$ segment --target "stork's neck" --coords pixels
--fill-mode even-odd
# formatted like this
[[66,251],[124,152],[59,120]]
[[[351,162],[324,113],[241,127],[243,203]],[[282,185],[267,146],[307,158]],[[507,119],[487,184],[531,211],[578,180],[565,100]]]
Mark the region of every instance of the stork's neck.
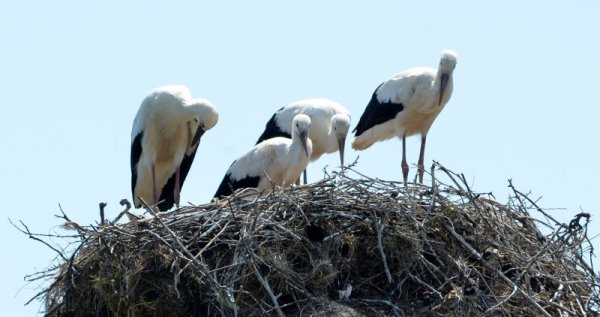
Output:
[[[189,107],[183,106],[185,107],[175,107],[172,111],[168,111],[164,113],[162,119],[166,124],[166,126],[170,126],[171,128],[175,128],[179,126],[187,127],[187,122],[193,121],[193,117],[196,113]],[[195,134],[195,128],[194,131]]]
[[301,148],[302,147],[300,134],[298,130],[294,129],[292,130],[291,137],[292,141],[291,146],[296,146],[299,148]]
[[292,139],[290,144],[289,142],[288,150],[288,154],[291,158],[295,156],[300,154],[299,153],[303,151],[302,146],[302,142],[300,141],[300,137],[298,136],[296,131],[292,131]]
[[[192,113],[185,107],[172,107],[167,111],[163,111],[156,113],[156,119],[164,134],[167,135],[171,135],[175,133],[181,128],[188,129],[187,123],[192,120]],[[195,133],[195,129],[193,132]]]

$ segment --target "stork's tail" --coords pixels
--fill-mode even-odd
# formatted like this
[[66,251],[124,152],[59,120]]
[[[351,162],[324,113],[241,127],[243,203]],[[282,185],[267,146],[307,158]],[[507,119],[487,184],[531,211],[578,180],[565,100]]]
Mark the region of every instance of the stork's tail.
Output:
[[367,137],[365,137],[369,134],[364,133],[363,134],[354,138],[352,142],[352,148],[355,150],[363,150],[371,146],[374,142],[373,142]]

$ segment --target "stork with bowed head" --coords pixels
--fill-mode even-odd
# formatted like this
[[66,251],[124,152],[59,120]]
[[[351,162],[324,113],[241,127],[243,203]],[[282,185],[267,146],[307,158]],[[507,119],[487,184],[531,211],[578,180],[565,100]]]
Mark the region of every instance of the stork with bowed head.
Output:
[[161,212],[170,209],[174,204],[179,206],[181,189],[194,159],[201,138],[206,131],[214,127],[218,120],[218,111],[209,101],[202,99],[192,99],[189,89],[185,86],[180,85],[160,86],[151,91],[143,101],[133,121],[131,151],[131,170],[132,174],[131,183],[135,208],[141,207],[141,199],[151,205],[157,205]]
[[[351,116],[348,110],[340,104],[334,101],[324,98],[315,98],[296,101],[283,107],[276,111],[267,123],[264,131],[257,141],[257,144],[265,140],[275,137],[283,137],[290,138],[292,127],[292,121],[295,116],[299,114],[304,114],[310,117],[311,123],[309,134],[313,147],[311,161],[315,161],[325,153],[339,152],[341,165],[344,166],[344,153],[345,141],[350,125]],[[306,169],[304,172],[304,183],[307,183]]]
[[427,134],[433,122],[449,100],[453,90],[453,72],[457,62],[457,55],[449,50],[442,51],[438,69],[427,67],[415,67],[403,71],[378,86],[354,130],[355,134],[352,147],[357,150],[364,150],[376,142],[387,140],[397,135],[402,141],[402,167],[404,183],[406,186],[409,168],[406,160],[405,141],[406,137],[417,134],[421,134],[421,145],[418,163],[418,170],[419,182],[423,183],[424,165],[424,154]]
[[254,146],[246,153],[232,163],[225,175],[214,196],[216,198],[227,196],[237,189],[244,188],[254,188],[259,192],[271,189],[275,185],[288,187],[295,183],[309,162],[313,149],[312,143],[308,136],[311,125],[311,118],[304,114],[297,114],[291,124],[291,139],[283,137],[276,137],[265,140]]

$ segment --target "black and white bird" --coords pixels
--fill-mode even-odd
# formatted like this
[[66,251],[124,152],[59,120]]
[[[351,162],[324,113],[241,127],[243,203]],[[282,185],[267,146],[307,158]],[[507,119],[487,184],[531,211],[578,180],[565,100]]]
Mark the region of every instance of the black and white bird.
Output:
[[405,147],[405,137],[417,134],[421,134],[421,145],[418,163],[418,170],[419,182],[423,183],[424,165],[424,154],[427,134],[433,122],[449,100],[453,90],[453,72],[457,62],[457,55],[449,50],[442,51],[438,69],[427,67],[417,67],[404,70],[380,85],[374,92],[371,99],[354,130],[355,134],[352,147],[357,150],[364,150],[376,142],[386,140],[396,136],[402,139],[402,167],[404,183],[406,184],[409,170],[406,160]]
[[[345,141],[350,125],[351,116],[348,110],[340,104],[334,101],[324,98],[307,99],[300,100],[287,105],[276,111],[267,123],[264,131],[257,141],[257,144],[265,140],[275,137],[283,137],[290,138],[292,127],[292,120],[298,114],[304,114],[309,116],[311,120],[311,127],[309,133],[309,137],[312,141],[313,149],[311,157],[311,161],[315,161],[325,153],[339,152],[341,165],[344,165],[344,153]],[[304,183],[307,182],[306,171],[304,174]]]
[[179,205],[181,189],[194,159],[201,138],[204,133],[215,126],[218,120],[218,111],[209,101],[202,99],[192,99],[189,89],[185,86],[180,85],[160,86],[152,91],[143,101],[133,121],[131,150],[132,194],[136,208],[142,207],[140,197],[151,206],[157,204],[159,210],[164,211],[169,209],[174,205]]
[[283,137],[276,137],[268,139],[254,146],[246,153],[232,163],[213,197],[218,198],[230,195],[234,190],[242,188],[254,188],[259,192],[272,189],[273,185],[288,187],[295,183],[309,162],[313,148],[311,140],[308,136],[311,125],[311,119],[306,115],[298,113],[290,124],[292,128],[291,139]]

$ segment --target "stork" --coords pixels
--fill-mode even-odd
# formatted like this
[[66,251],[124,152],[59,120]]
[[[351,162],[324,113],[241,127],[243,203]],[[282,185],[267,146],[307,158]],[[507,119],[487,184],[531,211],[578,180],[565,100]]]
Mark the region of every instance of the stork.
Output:
[[311,125],[311,118],[304,114],[298,114],[293,118],[291,139],[283,137],[276,137],[265,140],[254,146],[246,153],[232,163],[213,197],[218,198],[229,195],[235,190],[241,188],[255,188],[259,192],[272,188],[272,184],[284,187],[289,187],[296,181],[309,162],[312,152],[312,143],[308,136]]
[[[276,111],[267,123],[264,131],[258,140],[256,144],[268,139],[275,137],[284,137],[289,138],[292,130],[292,120],[298,114],[304,114],[309,116],[311,120],[311,127],[308,135],[312,142],[313,148],[312,154],[310,160],[315,161],[325,153],[339,152],[341,165],[344,166],[344,153],[345,141],[350,125],[351,116],[348,110],[340,104],[334,101],[324,98],[315,98],[296,101],[283,107]],[[304,183],[307,183],[306,169],[304,172]]]
[[209,101],[202,99],[192,99],[189,89],[185,86],[180,85],[160,86],[151,91],[141,104],[133,123],[132,132],[131,155],[131,170],[132,174],[131,183],[135,208],[141,207],[141,199],[152,205],[158,204],[159,211],[169,210],[173,205],[179,205],[181,189],[194,159],[201,138],[206,131],[214,127],[218,120],[218,111]]
[[376,142],[387,140],[397,135],[402,141],[402,169],[404,183],[406,186],[409,168],[406,162],[405,145],[405,137],[417,134],[421,134],[421,145],[418,163],[418,170],[419,182],[423,183],[424,165],[424,154],[427,134],[433,122],[449,100],[453,90],[453,71],[457,62],[457,56],[452,50],[442,50],[438,70],[428,67],[416,67],[405,70],[397,74],[377,87],[373,94],[371,99],[354,130],[355,136],[351,146],[357,150],[364,150]]

